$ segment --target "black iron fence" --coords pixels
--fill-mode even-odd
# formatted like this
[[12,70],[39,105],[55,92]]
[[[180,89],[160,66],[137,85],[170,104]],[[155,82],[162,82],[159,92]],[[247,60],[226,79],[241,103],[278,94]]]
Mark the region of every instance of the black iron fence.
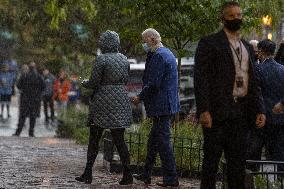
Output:
[[[203,140],[198,139],[194,139],[182,137],[172,137],[173,149],[175,157],[177,168],[180,176],[185,176],[198,177],[200,174],[203,155]],[[131,164],[134,172],[141,172],[146,158],[147,150],[147,143],[148,137],[143,134],[131,132],[126,132],[125,140],[128,146],[131,157]],[[104,137],[104,159],[110,162],[112,161],[113,149],[113,145],[111,139],[108,137]],[[155,167],[156,172],[161,172],[159,169],[161,162],[157,157],[156,168]],[[117,163],[113,162],[114,166]],[[105,135],[108,136],[108,134]],[[116,152],[113,153],[116,154]]]
[[[247,167],[246,172],[245,185],[245,189],[284,189],[284,162],[274,161],[270,161],[260,160],[262,161],[247,160],[246,167]],[[223,184],[222,189],[227,189],[228,188],[226,178],[226,162],[224,161],[222,162],[223,166],[224,175],[223,180]]]
[[[246,189],[284,189],[284,162],[270,161],[259,161],[247,160],[246,179],[245,181],[246,185]],[[178,172],[180,176],[195,177],[199,177],[201,172],[201,168],[203,156],[203,141],[198,139],[194,139],[183,137],[172,137],[173,146]],[[141,173],[146,158],[147,150],[147,141],[148,137],[143,134],[131,132],[126,132],[125,140],[129,148],[129,151],[131,155],[131,167],[133,172]],[[110,133],[106,133],[104,140],[104,159],[110,163],[111,171],[121,171],[122,168],[119,161],[113,161],[113,155],[117,154],[112,141]],[[219,167],[218,180],[222,180],[222,189],[227,189],[228,188],[226,180],[226,163],[223,159]],[[157,157],[157,161],[153,171],[153,175],[161,175],[160,162]]]

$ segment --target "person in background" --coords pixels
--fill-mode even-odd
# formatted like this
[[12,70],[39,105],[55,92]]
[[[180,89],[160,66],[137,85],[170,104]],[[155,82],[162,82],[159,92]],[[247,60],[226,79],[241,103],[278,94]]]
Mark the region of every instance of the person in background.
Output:
[[10,55],[8,56],[9,58],[3,62],[9,66],[9,71],[11,74],[11,76],[13,79],[12,96],[13,95],[15,94],[15,86],[18,73],[18,66],[17,62],[10,57]]
[[255,40],[250,40],[249,43],[253,46],[255,58],[255,63],[258,64],[259,62],[258,53],[258,49],[257,44],[258,46],[259,41]]
[[19,136],[21,133],[27,117],[29,117],[30,121],[29,134],[30,137],[34,137],[34,129],[36,121],[36,119],[39,113],[38,112],[40,109],[42,93],[43,92],[45,88],[45,84],[43,79],[41,75],[37,72],[36,68],[36,64],[32,61],[29,66],[29,72],[26,74],[22,74],[19,79],[17,83],[17,86],[20,91],[21,96],[20,99],[20,109],[18,126],[16,132],[12,135],[15,136]]
[[145,70],[143,76],[143,87],[141,93],[137,96],[132,97],[132,102],[137,106],[140,102],[144,102],[147,115],[149,117],[154,121],[148,138],[147,149],[147,155],[143,173],[139,175],[134,175],[135,179],[143,181],[146,185],[151,183],[151,176],[153,167],[155,163],[158,152],[162,163],[163,175],[163,182],[158,182],[157,185],[164,187],[171,186],[176,188],[179,184],[172,144],[170,139],[171,133],[171,117],[178,112],[180,108],[178,90],[178,76],[176,59],[173,53],[161,43],[161,36],[154,28],[148,28],[142,33],[143,47],[147,55]]
[[[268,153],[268,157],[265,157],[269,160],[276,161],[284,161],[284,115],[282,114],[277,115],[272,112],[274,105],[278,103],[284,95],[284,66],[276,62],[273,58],[276,47],[276,45],[272,40],[266,39],[259,42],[258,44],[260,63],[256,67],[256,72],[258,80],[264,100],[266,112],[266,123],[264,128],[258,129],[256,128],[252,129],[249,139],[248,155],[248,159],[253,160],[261,160],[262,149],[265,145]],[[282,166],[278,166],[278,170],[284,170]]]
[[53,87],[53,97],[52,97],[57,103],[59,110],[59,111],[63,111],[63,115],[65,115],[66,110],[68,101],[68,93],[71,87],[71,84],[67,77],[65,70],[61,70],[59,74],[59,76],[55,81]]
[[[43,106],[44,106],[45,122],[48,123],[49,123],[49,120],[54,121],[54,108],[53,91],[53,86],[55,81],[55,77],[51,74],[47,68],[46,67],[43,71],[43,77],[45,84],[45,89],[42,94]],[[50,117],[49,115],[48,106],[50,111]]]
[[21,70],[19,76],[26,75],[29,71],[29,66],[27,64],[23,64],[21,67]]
[[10,112],[10,106],[13,87],[14,82],[14,78],[11,72],[9,72],[9,65],[4,63],[5,64],[1,64],[0,81],[0,97],[1,111],[0,118],[4,118],[4,108],[6,105],[7,113],[7,118],[9,118],[11,117]]
[[273,108],[273,110],[272,110],[274,114],[283,114],[284,112],[284,99],[283,99],[276,104],[275,105]]
[[274,60],[280,64],[284,65],[284,39],[283,39],[280,44],[279,47],[278,51],[277,52],[275,58],[274,56]]
[[[17,81],[20,80],[18,79],[27,75],[29,71],[29,66],[27,64],[23,64],[21,67],[20,72],[17,77]],[[20,106],[22,99],[21,101],[22,95],[20,90],[19,93],[18,103]],[[18,114],[20,118],[21,109],[19,105],[19,112]]]
[[71,85],[70,89],[68,93],[68,99],[69,97],[68,104],[69,105],[76,105],[79,97],[79,91],[78,78],[76,74],[72,74],[70,79],[71,81]]

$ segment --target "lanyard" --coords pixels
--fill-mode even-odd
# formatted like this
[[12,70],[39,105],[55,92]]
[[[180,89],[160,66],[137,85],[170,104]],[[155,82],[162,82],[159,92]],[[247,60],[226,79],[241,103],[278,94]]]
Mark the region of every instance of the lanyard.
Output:
[[238,60],[240,67],[241,70],[242,60],[242,45],[240,40],[239,42],[240,46],[240,50],[238,47],[236,50],[230,42],[230,46],[232,47],[233,51],[235,54]]

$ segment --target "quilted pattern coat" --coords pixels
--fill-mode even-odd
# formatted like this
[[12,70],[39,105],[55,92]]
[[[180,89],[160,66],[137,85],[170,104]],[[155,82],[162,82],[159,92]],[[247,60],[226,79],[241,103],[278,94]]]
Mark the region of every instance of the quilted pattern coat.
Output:
[[129,98],[126,85],[128,80],[128,77],[130,66],[127,60],[126,56],[118,52],[118,50],[120,43],[118,34],[112,31],[107,31],[101,35],[99,41],[99,46],[102,52],[102,54],[97,57],[94,63],[94,66],[92,74],[89,80],[85,85],[85,86],[94,90],[93,96],[90,107],[90,117],[93,123],[92,126],[110,129],[117,128],[125,128],[130,127],[132,118],[132,112]]

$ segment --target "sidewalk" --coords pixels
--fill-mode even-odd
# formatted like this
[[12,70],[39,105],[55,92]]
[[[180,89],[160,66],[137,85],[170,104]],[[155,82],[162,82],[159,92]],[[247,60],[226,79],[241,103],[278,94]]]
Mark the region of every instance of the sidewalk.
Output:
[[[12,134],[16,132],[18,122],[18,118],[19,108],[18,103],[18,99],[17,95],[12,97],[12,102],[10,108],[10,110],[11,118],[7,119],[6,109],[5,107],[4,114],[4,119],[0,119],[0,136],[12,136]],[[36,137],[51,137],[55,136],[55,134],[56,128],[50,125],[45,125],[44,121],[44,117],[43,108],[42,106],[41,111],[40,118],[37,118],[35,128],[35,133],[34,133]],[[27,137],[28,135],[29,123],[29,119],[27,118],[25,125],[21,134],[21,136]]]
[[[108,173],[103,167],[103,163],[100,156],[94,167],[93,180],[92,186],[76,182],[74,178],[82,173],[86,159],[86,146],[77,145],[73,142],[65,139],[49,138],[7,137],[0,137],[0,168],[1,172],[0,177],[0,188],[10,189],[19,188],[45,189],[54,188],[60,188],[64,189],[73,188],[97,188],[136,188],[138,189],[147,188],[142,182],[135,180],[133,185],[125,186],[120,186],[118,183],[122,175]],[[179,188],[198,188],[198,181],[186,179],[180,179],[181,185]],[[161,188],[155,185],[156,182],[162,179],[154,176],[153,181],[154,184],[148,186],[149,189]]]
[[[120,186],[118,183],[121,178],[121,174],[110,173],[104,169],[102,157],[100,153],[94,166],[93,181],[92,185],[83,184],[75,181],[75,177],[82,174],[86,160],[87,146],[82,146],[75,144],[72,140],[54,138],[56,127],[44,125],[44,120],[43,111],[41,114],[42,116],[37,120],[35,130],[35,138],[27,137],[28,133],[29,123],[27,119],[26,124],[20,137],[11,137],[17,128],[18,114],[17,98],[13,97],[12,101],[11,112],[12,117],[8,120],[5,119],[0,121],[0,189],[21,189],[25,188],[36,189],[55,189],[59,188],[64,189],[74,188],[82,189],[97,188],[95,189],[106,188],[113,188],[140,189],[147,188],[151,189],[160,188],[154,184],[162,179],[158,177],[152,177],[152,184],[147,187],[141,182],[135,180],[133,185],[125,186]],[[178,188],[199,188],[199,181],[181,178],[180,180],[181,186]]]

